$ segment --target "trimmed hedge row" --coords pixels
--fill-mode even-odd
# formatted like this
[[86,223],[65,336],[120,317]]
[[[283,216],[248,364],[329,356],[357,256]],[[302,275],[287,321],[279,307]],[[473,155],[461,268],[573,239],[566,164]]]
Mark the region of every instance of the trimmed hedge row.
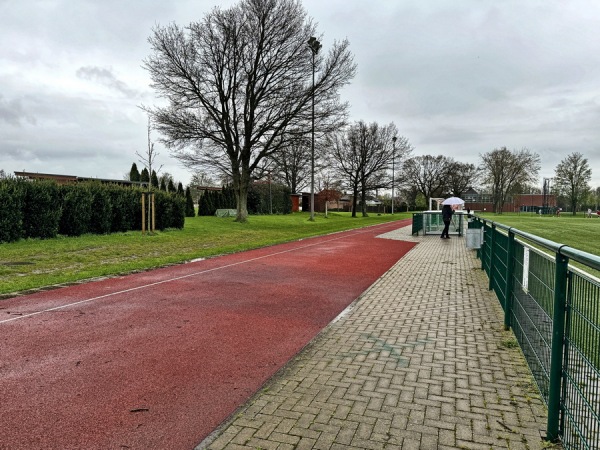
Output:
[[[141,230],[141,198],[144,193],[141,189],[102,184],[98,182],[59,185],[52,181],[31,181],[13,178],[0,180],[0,242],[12,242],[22,238],[53,238],[58,235],[77,236],[88,233],[102,234],[135,230]],[[161,191],[154,191],[156,214],[156,229],[161,230],[168,228],[183,228],[185,217],[185,197]]]
[[[247,203],[248,213],[256,215],[271,214],[289,214],[292,210],[291,193],[290,189],[285,186],[277,184],[253,184],[249,187]],[[198,216],[207,216],[214,215],[217,209],[237,209],[237,204],[234,191],[232,186],[224,186],[221,191],[208,191],[203,194],[199,201],[199,207]]]

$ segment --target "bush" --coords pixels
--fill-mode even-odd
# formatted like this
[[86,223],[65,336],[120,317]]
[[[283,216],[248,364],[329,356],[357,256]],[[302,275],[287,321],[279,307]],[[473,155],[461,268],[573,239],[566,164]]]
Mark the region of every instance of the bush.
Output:
[[165,229],[170,227],[172,221],[173,211],[170,195],[165,191],[160,190],[158,191],[154,191],[153,193],[155,197],[155,225],[156,229],[161,231]]
[[78,236],[90,232],[92,213],[92,208],[93,196],[90,187],[88,183],[63,185],[60,189],[62,195],[63,209],[63,213],[61,218],[59,232],[64,235],[71,236]]
[[23,225],[24,237],[31,238],[53,238],[57,236],[63,209],[60,190],[58,185],[53,181],[35,181],[25,183],[26,191],[24,210],[24,223]]
[[214,203],[214,199],[216,199],[216,194],[221,194],[216,191],[205,191],[199,200],[199,205],[198,216],[209,216],[214,215],[217,208]]
[[176,192],[170,193],[158,190],[159,191],[153,191],[155,204],[155,228],[161,231],[167,228],[174,228],[181,229],[184,227],[185,217],[185,198],[177,194]]
[[170,228],[182,229],[184,228],[186,213],[186,203],[185,198],[178,194],[174,195],[171,195],[172,207],[172,212]]
[[110,198],[112,208],[111,211],[111,232],[123,232],[131,230],[141,230],[141,198],[143,193],[140,189],[125,188],[115,185],[108,185],[106,190]]
[[0,242],[13,242],[19,240],[23,235],[23,215],[26,193],[25,181],[9,178],[0,180]]
[[[60,186],[53,181],[28,181],[12,178],[0,180],[0,243],[16,241],[22,237],[41,238],[51,238],[61,234],[69,236],[78,236],[90,232],[101,234],[141,229],[141,199],[146,193],[140,189],[115,185],[107,185],[96,182],[73,184]],[[185,220],[186,208],[186,197],[173,192],[154,191],[156,206],[156,229],[161,230],[172,228],[183,229]]]
[[185,216],[188,217],[194,217],[195,215],[195,211],[194,202],[191,193],[190,187],[188,186],[185,191],[185,197],[186,201],[185,206]]
[[106,234],[111,233],[113,216],[112,215],[112,204],[111,197],[106,186],[96,182],[89,185],[92,196],[91,218],[90,231],[97,234]]

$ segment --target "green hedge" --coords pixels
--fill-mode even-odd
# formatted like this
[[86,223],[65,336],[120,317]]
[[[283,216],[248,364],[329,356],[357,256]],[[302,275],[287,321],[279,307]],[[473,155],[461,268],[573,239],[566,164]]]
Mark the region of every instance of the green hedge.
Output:
[[[146,193],[137,188],[108,185],[94,182],[65,185],[59,185],[52,181],[28,181],[14,178],[0,179],[0,242],[12,242],[22,238],[54,238],[59,234],[69,236],[77,236],[87,233],[103,234],[133,230],[141,230],[141,199]],[[168,228],[183,228],[185,219],[186,201],[184,196],[155,190],[156,220],[156,229],[161,230]]]
[[26,190],[26,195],[24,209],[23,237],[28,238],[52,238],[57,236],[63,209],[61,193],[59,186],[54,181],[40,181],[32,183],[26,182],[23,183]]
[[9,242],[17,240],[23,235],[23,212],[26,195],[25,182],[12,179],[4,179],[0,180],[0,242]]

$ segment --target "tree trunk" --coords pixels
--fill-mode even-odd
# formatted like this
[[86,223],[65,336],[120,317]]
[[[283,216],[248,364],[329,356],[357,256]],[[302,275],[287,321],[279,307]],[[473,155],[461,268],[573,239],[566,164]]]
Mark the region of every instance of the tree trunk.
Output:
[[247,205],[249,177],[243,170],[241,174],[234,172],[233,178],[234,190],[236,198],[237,212],[235,221],[238,222],[243,223],[247,222],[248,214]]
[[353,190],[352,209],[352,213],[351,217],[355,218],[356,216],[357,205],[358,193],[358,187],[356,186],[354,186]]
[[361,192],[361,204],[362,216],[364,217],[368,217],[366,201],[366,190],[364,184],[363,185]]

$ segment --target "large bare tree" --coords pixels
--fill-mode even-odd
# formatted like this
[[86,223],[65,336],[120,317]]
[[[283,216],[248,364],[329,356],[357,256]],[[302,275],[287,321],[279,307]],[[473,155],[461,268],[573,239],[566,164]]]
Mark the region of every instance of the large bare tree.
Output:
[[536,153],[526,149],[512,151],[503,146],[502,148],[480,155],[481,161],[480,167],[483,184],[491,190],[494,210],[498,215],[502,213],[504,204],[510,195],[515,194],[515,188],[520,185],[536,182],[540,168],[540,156]]
[[449,190],[448,185],[449,180],[448,176],[450,164],[454,161],[444,156],[440,155],[436,156],[428,155],[418,156],[409,159],[403,164],[402,171],[402,178],[404,187],[414,186],[425,198],[426,202],[432,197],[438,197],[445,193]]
[[[315,129],[320,132],[336,129],[345,121],[347,105],[339,102],[339,90],[353,78],[356,68],[347,40],[334,43],[327,56],[317,53],[313,67],[313,54],[307,44],[310,37],[317,35],[316,27],[298,0],[243,0],[228,9],[215,8],[201,20],[182,28],[174,24],[164,27],[157,26],[149,39],[153,52],[144,62],[158,94],[167,100],[168,105],[146,108],[152,117],[155,128],[162,133],[164,144],[188,167],[211,167],[231,175],[237,200],[237,221],[247,221],[247,195],[253,172],[263,160],[288,147],[293,139],[311,132],[312,98],[315,102]],[[317,70],[313,90],[312,76],[314,66]]]
[[450,158],[446,172],[447,176],[446,179],[448,192],[457,197],[462,197],[469,187],[473,187],[477,182],[479,177],[479,173],[476,166],[474,164],[458,162]]
[[571,209],[573,215],[576,215],[577,208],[581,201],[586,198],[591,190],[589,183],[591,179],[592,172],[587,160],[581,153],[575,152],[570,154],[558,164],[555,169],[554,188],[560,196],[565,197]]
[[[356,216],[358,194],[360,190],[363,217],[367,215],[366,208],[366,192],[377,188],[389,186],[390,182],[386,172],[391,168],[391,163],[394,156],[392,138],[396,136],[398,132],[396,126],[392,123],[382,126],[375,122],[369,124],[359,121],[340,132],[331,136],[328,144],[333,162],[338,171],[343,174],[346,184],[353,192],[352,217]],[[407,139],[403,138],[398,140],[407,146],[406,152],[411,150]],[[397,154],[403,151],[396,145]]]

